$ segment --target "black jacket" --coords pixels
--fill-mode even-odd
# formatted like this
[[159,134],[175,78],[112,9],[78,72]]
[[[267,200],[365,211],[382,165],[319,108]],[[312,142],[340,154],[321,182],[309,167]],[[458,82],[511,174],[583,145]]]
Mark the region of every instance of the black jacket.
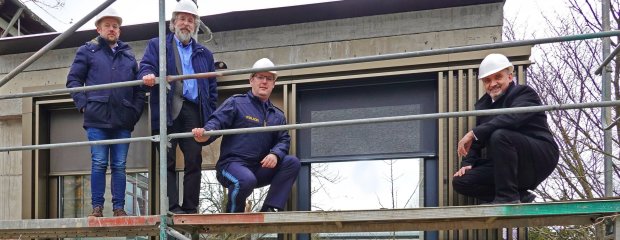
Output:
[[[463,166],[476,165],[476,160],[481,157],[481,150],[489,144],[488,140],[493,132],[498,129],[506,129],[516,131],[533,138],[538,139],[552,143],[557,150],[557,145],[549,129],[545,112],[532,112],[530,113],[508,114],[481,116],[477,117],[476,125],[473,129],[474,134],[477,138],[472,145],[470,150],[462,163]],[[497,109],[516,107],[538,106],[542,104],[539,96],[531,87],[524,85],[517,85],[510,83],[506,93],[494,102],[488,94],[483,95],[475,104],[475,110]]]

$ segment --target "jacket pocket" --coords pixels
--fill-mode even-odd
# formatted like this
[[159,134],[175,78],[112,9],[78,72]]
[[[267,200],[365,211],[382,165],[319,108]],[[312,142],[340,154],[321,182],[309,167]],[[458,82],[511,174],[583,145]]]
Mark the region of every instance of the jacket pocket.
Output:
[[115,126],[120,128],[133,130],[134,126],[139,120],[141,116],[142,112],[142,108],[138,110],[130,101],[126,99],[122,99],[119,104],[113,104],[115,107],[111,114],[111,123]]
[[110,114],[108,105],[109,97],[107,96],[94,96],[88,98],[86,106],[84,112],[84,116],[85,124],[93,124],[98,125],[109,124]]

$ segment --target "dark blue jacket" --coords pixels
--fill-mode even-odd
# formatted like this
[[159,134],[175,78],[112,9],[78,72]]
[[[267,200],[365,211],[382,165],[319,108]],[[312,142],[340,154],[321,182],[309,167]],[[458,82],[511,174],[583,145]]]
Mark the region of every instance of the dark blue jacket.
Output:
[[[138,67],[135,57],[129,45],[121,41],[117,42],[117,50],[113,53],[107,42],[99,36],[79,48],[68,75],[66,86],[68,88],[96,85],[135,80]],[[140,86],[128,87],[72,93],[72,97],[78,110],[84,109],[84,127],[109,128],[119,128],[133,130],[134,126],[139,119],[144,108],[145,98],[145,90]]]
[[[197,79],[198,95],[200,109],[201,126],[216,108],[217,96],[217,83],[215,78],[210,78],[206,79]],[[154,38],[149,40],[144,56],[141,61],[138,75],[138,79],[142,79],[144,75],[153,74],[159,77],[159,38]],[[213,72],[215,71],[213,56],[211,52],[205,47],[192,40],[192,48],[193,52],[191,56],[193,69],[195,73]],[[168,75],[179,75],[176,67],[173,49],[174,39],[174,34],[169,33],[166,37],[166,71]],[[153,130],[159,130],[159,87],[154,87],[150,89],[151,125]],[[174,91],[174,84],[170,84],[172,89],[168,90],[167,98],[167,125],[172,126],[171,108],[172,102],[172,94]]]
[[[482,157],[481,150],[488,146],[490,137],[493,132],[498,129],[506,129],[516,131],[530,137],[552,143],[557,151],[557,145],[547,123],[547,118],[545,112],[533,112],[529,113],[507,114],[483,116],[478,116],[476,120],[476,125],[472,130],[477,139],[472,144],[470,150],[463,160],[462,166],[472,165],[475,166],[478,159]],[[483,95],[475,104],[475,110],[497,109],[516,107],[541,106],[541,101],[539,95],[531,87],[524,85],[516,85],[511,82],[505,93],[493,103],[491,97],[487,94]]]
[[[247,94],[241,94],[235,95],[229,98],[213,113],[204,127],[207,130],[214,130],[255,127],[282,125],[286,125],[286,120],[283,112],[277,108],[269,101],[263,103],[249,91]],[[238,161],[243,161],[252,164],[259,164],[262,159],[270,153],[274,153],[281,160],[288,154],[290,142],[290,137],[287,131],[277,131],[273,132],[267,132],[243,134],[225,135],[222,140],[219,159],[216,166],[220,167],[229,162]],[[210,137],[209,141],[210,143],[218,137]]]

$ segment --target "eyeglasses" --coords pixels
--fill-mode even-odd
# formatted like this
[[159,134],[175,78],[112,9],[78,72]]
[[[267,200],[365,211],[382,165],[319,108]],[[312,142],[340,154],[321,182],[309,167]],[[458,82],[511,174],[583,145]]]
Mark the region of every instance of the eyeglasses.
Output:
[[271,76],[258,75],[254,75],[255,78],[261,81],[265,80],[270,81],[274,81],[274,78]]

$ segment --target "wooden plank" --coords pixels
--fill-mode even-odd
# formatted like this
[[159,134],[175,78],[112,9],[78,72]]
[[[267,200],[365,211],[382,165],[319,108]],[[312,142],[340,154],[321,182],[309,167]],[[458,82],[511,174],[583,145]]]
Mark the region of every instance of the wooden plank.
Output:
[[49,219],[17,220],[10,220],[0,221],[0,239],[23,238],[41,238],[74,237],[107,237],[130,236],[157,236],[159,233],[159,224],[161,220],[161,216],[127,216],[129,217],[79,218]]
[[[172,215],[170,226],[178,230],[203,233],[297,233],[342,232],[407,231],[477,229],[561,225],[588,225],[598,218],[615,214],[620,211],[620,198],[589,201],[546,203],[463,206],[403,209],[296,212],[188,215]],[[156,236],[159,232],[158,225],[161,220],[161,216],[149,216],[135,217],[100,218],[37,219],[33,220],[0,220],[0,238],[34,238],[79,237],[142,236]]]
[[[455,197],[455,193],[452,188],[452,174],[455,170],[455,164],[454,164],[456,156],[455,154],[456,150],[455,145],[456,131],[455,118],[448,118],[448,137],[446,142],[448,152],[447,157],[448,169],[446,173],[446,180],[447,178],[446,186],[448,194],[448,204],[446,205],[452,206],[456,205]],[[456,109],[456,86],[455,71],[451,70],[452,71],[448,71],[448,96],[447,107],[449,112],[454,112]],[[449,239],[455,238],[456,236],[454,231],[450,230],[447,233]]]
[[[446,119],[438,119],[438,199],[439,201],[438,206],[444,206],[445,192],[444,182],[446,157],[446,144],[447,140],[445,134],[446,136]],[[446,89],[445,91],[446,81],[444,76],[444,72],[438,72],[438,112],[446,112]]]
[[601,216],[605,214],[612,214],[620,210],[620,200],[611,201],[549,203],[504,205],[470,206],[435,208],[405,209],[371,210],[356,211],[298,212],[238,214],[184,215],[173,216],[174,227],[181,229],[197,229],[201,231],[213,233],[227,232],[242,233],[292,233],[315,232],[346,232],[440,230],[498,228],[557,225],[583,225],[592,223],[592,217]]

